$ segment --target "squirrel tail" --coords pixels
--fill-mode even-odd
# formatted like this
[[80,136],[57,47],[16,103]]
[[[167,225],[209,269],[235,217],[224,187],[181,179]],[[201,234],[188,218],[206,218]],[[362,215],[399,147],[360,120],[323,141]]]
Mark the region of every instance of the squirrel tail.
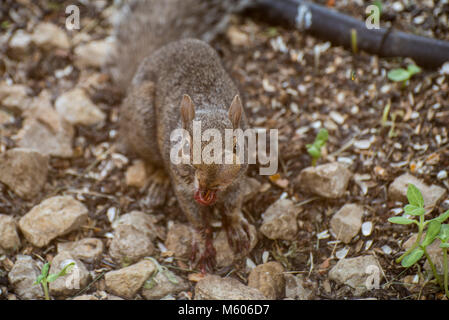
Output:
[[122,90],[126,90],[140,62],[147,56],[165,44],[184,38],[197,38],[209,42],[226,27],[231,13],[236,12],[246,7],[252,0],[133,0],[124,2],[114,27],[115,47],[109,58],[107,66],[114,80]]

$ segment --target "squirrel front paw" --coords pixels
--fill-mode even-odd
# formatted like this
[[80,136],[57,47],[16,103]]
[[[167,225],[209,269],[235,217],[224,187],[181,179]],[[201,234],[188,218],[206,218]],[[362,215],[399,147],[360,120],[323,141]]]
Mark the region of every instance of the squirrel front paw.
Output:
[[240,254],[249,250],[251,241],[249,226],[249,224],[245,218],[241,217],[237,219],[233,219],[232,217],[224,216],[223,219],[223,225],[225,229],[227,235],[228,243],[235,253]]
[[196,261],[198,256],[199,256],[198,262],[196,263],[196,267],[198,267],[204,275],[207,271],[212,272],[216,265],[216,251],[213,245],[212,238],[212,229],[206,229],[200,231],[201,236],[206,239],[201,253],[200,247],[202,247],[196,239],[192,246],[192,250],[190,258],[191,263],[194,265]]

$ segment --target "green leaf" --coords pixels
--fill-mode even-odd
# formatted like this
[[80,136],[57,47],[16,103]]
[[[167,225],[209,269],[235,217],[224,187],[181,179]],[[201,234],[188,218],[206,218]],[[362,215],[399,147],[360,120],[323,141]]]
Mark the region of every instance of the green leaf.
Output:
[[408,66],[407,70],[411,77],[413,75],[421,72],[421,67],[420,69],[417,65],[412,64],[408,65]]
[[409,80],[410,76],[410,74],[407,70],[400,68],[398,69],[394,69],[388,72],[388,79],[389,79],[395,82],[400,82],[404,81]]
[[50,263],[47,262],[46,265],[45,263],[41,271],[41,275],[45,276],[45,278],[48,274],[50,266]]
[[424,215],[425,214],[425,210],[422,208],[412,205],[406,205],[404,208],[405,213],[409,215],[418,216]]
[[328,131],[324,128],[322,128],[317,135],[316,139],[315,140],[315,144],[319,144],[320,146],[324,146],[328,139]]
[[439,233],[441,228],[441,223],[438,221],[431,221],[427,229],[425,238],[422,244],[423,247],[427,247],[428,245],[432,244],[434,240],[435,240]]
[[432,220],[440,221],[438,222],[442,223],[447,219],[449,218],[449,210],[447,211],[436,218]]
[[46,278],[45,276],[41,274],[42,275],[39,275],[35,282],[32,284],[35,285],[39,284]]
[[440,243],[440,246],[438,247],[443,248],[447,248],[445,249],[449,248],[449,243]]
[[440,237],[441,241],[446,242],[449,240],[449,225],[447,224],[443,224],[441,227],[438,237],[439,239]]
[[424,207],[424,200],[422,194],[418,188],[414,185],[413,184],[409,184],[407,191],[407,198],[410,204],[419,207]]
[[421,248],[416,248],[406,256],[403,259],[401,263],[403,267],[407,268],[413,265],[418,261],[419,261],[424,254],[424,250]]
[[58,278],[66,275],[75,264],[76,263],[72,262],[68,264],[58,273],[56,274],[51,274],[47,277],[47,281],[49,282],[53,282],[58,279]]
[[406,225],[411,224],[416,222],[415,220],[409,219],[405,217],[393,217],[388,219],[389,222],[397,224]]

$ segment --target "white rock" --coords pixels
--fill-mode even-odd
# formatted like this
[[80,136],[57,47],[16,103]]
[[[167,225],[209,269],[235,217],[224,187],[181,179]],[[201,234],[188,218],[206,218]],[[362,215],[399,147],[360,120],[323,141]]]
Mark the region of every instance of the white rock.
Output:
[[346,243],[350,243],[353,237],[357,235],[360,230],[362,224],[362,220],[364,209],[360,206],[356,204],[346,204],[336,213],[335,213],[330,222],[331,230],[332,234],[338,239]]
[[13,148],[0,155],[0,181],[4,183],[16,194],[25,199],[31,199],[38,195],[41,190],[44,186],[47,180],[48,166],[48,157],[41,154],[33,150],[20,148]]
[[268,208],[263,215],[263,222],[260,231],[268,238],[273,240],[277,239],[290,240],[294,240],[296,237],[298,229],[297,221],[297,217],[300,211],[291,200],[286,199],[282,199],[277,201]]
[[369,236],[371,234],[373,227],[373,225],[371,221],[367,221],[362,224],[362,234],[365,236]]
[[19,249],[21,244],[19,236],[17,232],[16,224],[15,220],[11,217],[0,213],[0,255],[7,253],[13,252]]
[[19,84],[14,84],[10,85],[3,81],[0,85],[0,101],[2,105],[8,108],[15,109],[22,111],[26,110],[30,104],[31,100],[28,96],[29,89],[27,86]]
[[55,107],[58,113],[66,120],[71,124],[92,125],[102,122],[105,118],[105,114],[94,104],[92,102],[86,94],[84,90],[80,88],[75,88],[59,96],[55,103]]
[[70,48],[70,44],[69,39],[65,31],[52,23],[42,22],[35,27],[32,37],[33,42],[39,47],[43,49],[48,50],[56,48],[66,50]]
[[87,208],[80,202],[69,196],[57,196],[45,200],[38,205],[34,207],[24,216],[20,219],[19,226],[26,239],[35,246],[40,247],[46,246],[51,240],[77,229],[87,222],[88,214]]
[[112,45],[110,41],[104,40],[97,41],[92,41],[86,44],[81,45],[77,46],[74,51],[75,55],[75,65],[80,68],[92,67],[97,68],[104,66],[107,60],[109,52],[112,50]]
[[29,48],[31,41],[31,36],[23,30],[19,29],[14,34],[9,42],[9,45],[10,55],[17,59],[23,56],[28,50],[29,52]]
[[9,282],[14,289],[14,291],[20,298],[28,300],[42,299],[44,297],[44,293],[40,285],[33,285],[39,275],[41,274],[38,264],[30,256],[22,255],[18,255],[15,262],[13,267],[8,274],[8,278]]
[[443,180],[447,178],[448,176],[448,174],[446,170],[442,170],[438,172],[437,177],[439,180]]
[[195,288],[195,294],[194,299],[197,300],[266,300],[265,296],[257,289],[246,286],[233,278],[224,278],[214,275],[209,275],[198,282]]

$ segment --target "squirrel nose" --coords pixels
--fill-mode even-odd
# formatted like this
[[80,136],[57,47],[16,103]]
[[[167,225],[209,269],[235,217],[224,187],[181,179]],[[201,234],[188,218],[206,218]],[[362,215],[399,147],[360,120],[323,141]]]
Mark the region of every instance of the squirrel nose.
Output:
[[209,190],[199,189],[195,191],[194,196],[195,201],[202,205],[207,206],[214,204],[216,201],[216,190]]

